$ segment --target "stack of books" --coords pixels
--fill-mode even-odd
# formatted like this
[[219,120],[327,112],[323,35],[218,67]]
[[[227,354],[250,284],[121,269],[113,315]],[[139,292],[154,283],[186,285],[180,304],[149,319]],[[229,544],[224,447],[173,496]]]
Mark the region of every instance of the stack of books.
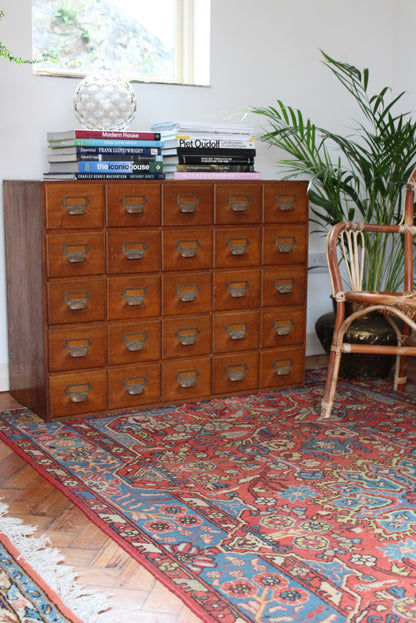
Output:
[[106,131],[77,129],[61,132],[47,132],[47,156],[49,164],[49,171],[44,174],[44,179],[50,180],[73,179],[164,179],[162,155],[161,151],[163,144],[160,133],[151,131]]
[[260,173],[256,172],[254,162],[256,153],[254,131],[251,126],[239,124],[227,124],[188,122],[164,122],[151,125],[151,130],[160,133],[163,144],[162,152],[163,158],[163,169],[167,179],[260,179]]

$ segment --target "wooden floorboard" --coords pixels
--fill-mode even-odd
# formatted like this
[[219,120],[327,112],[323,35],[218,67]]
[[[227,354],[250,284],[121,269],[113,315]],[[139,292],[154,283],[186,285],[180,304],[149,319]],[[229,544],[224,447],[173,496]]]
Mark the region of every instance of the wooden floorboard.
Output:
[[[60,550],[64,557],[64,562],[72,567],[79,576],[79,581],[93,591],[109,594],[112,609],[103,615],[102,623],[196,623],[200,621],[174,594],[169,591],[100,530],[75,506],[61,493],[51,485],[5,444],[0,442],[0,498],[9,505],[9,515],[23,519],[25,523],[37,526],[37,534],[47,534],[53,546]],[[0,396],[0,411],[21,406],[8,393],[2,392]],[[307,367],[326,364],[326,356],[308,358]]]

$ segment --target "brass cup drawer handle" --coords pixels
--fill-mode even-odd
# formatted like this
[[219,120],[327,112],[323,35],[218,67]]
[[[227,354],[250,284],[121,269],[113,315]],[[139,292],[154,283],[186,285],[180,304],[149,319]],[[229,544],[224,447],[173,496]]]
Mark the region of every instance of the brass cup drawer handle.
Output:
[[139,260],[143,259],[145,252],[147,248],[147,244],[143,241],[138,241],[136,242],[124,242],[121,246],[122,251],[128,260]]
[[200,289],[198,284],[179,284],[176,288],[176,292],[182,302],[189,302],[196,301],[198,293]]
[[127,305],[132,306],[140,306],[144,304],[148,292],[146,286],[141,288],[126,288],[122,291],[121,295],[126,301]]
[[82,384],[76,384],[68,385],[64,390],[67,395],[72,403],[80,403],[88,401],[90,391],[93,389],[90,383],[84,383]]
[[247,364],[243,363],[245,364],[240,364],[230,365],[226,367],[225,371],[227,375],[232,382],[238,382],[244,380],[248,368]]
[[286,319],[274,320],[273,324],[275,331],[277,335],[282,336],[290,335],[292,332],[292,330],[294,323],[293,319],[288,318],[290,319]]
[[296,241],[295,237],[291,236],[279,236],[281,237],[276,237],[275,241],[275,245],[280,253],[289,253],[293,252],[293,249],[295,245]]
[[90,202],[89,198],[85,196],[79,196],[75,197],[69,196],[70,197],[64,196],[61,201],[61,203],[69,216],[75,216],[82,215],[86,214],[87,208]]
[[247,252],[248,246],[251,242],[246,238],[232,238],[227,241],[227,246],[230,250],[233,256],[238,256],[245,255]]
[[236,340],[245,339],[247,335],[248,325],[245,321],[244,323],[231,323],[226,326],[226,330],[232,340]]
[[176,199],[176,204],[178,205],[180,213],[196,213],[198,206],[200,202],[200,199],[198,195],[178,195]]
[[88,252],[90,251],[90,247],[86,244],[65,244],[61,250],[61,251],[66,258],[67,262],[72,263],[82,263],[86,261]]
[[147,203],[147,199],[145,195],[123,195],[120,201],[124,207],[126,214],[140,214],[144,212],[144,207]]
[[297,195],[280,194],[275,195],[275,202],[278,207],[279,211],[293,211],[295,204],[297,200]]
[[241,298],[245,297],[249,286],[249,281],[231,281],[227,283],[227,288],[232,298]]
[[92,343],[89,338],[81,338],[77,339],[66,340],[64,344],[65,349],[67,350],[70,356],[75,358],[84,357],[88,356],[88,350]]
[[227,200],[230,206],[232,211],[236,213],[240,213],[247,212],[249,204],[251,200],[249,195],[230,195]]
[[179,253],[182,258],[196,257],[200,244],[198,240],[179,240],[175,243],[175,247]]
[[279,293],[280,294],[282,294],[293,293],[294,283],[295,282],[293,278],[283,278],[281,279],[275,279],[273,283],[274,286]]
[[146,332],[139,333],[123,334],[122,341],[126,346],[128,351],[133,352],[144,350],[145,346],[148,336]]
[[129,395],[138,395],[144,393],[146,384],[148,383],[147,377],[143,375],[139,377],[132,377],[124,379],[122,382],[123,387],[124,387]]
[[177,381],[182,388],[189,388],[195,386],[200,373],[196,368],[192,370],[180,371],[175,375]]
[[288,375],[291,373],[291,369],[293,365],[293,360],[289,358],[290,359],[274,360],[272,365],[275,371],[278,376],[283,376]]
[[63,298],[66,304],[71,311],[77,311],[86,309],[88,306],[88,302],[92,295],[87,291],[76,291],[74,292],[65,292]]
[[192,345],[196,344],[200,331],[197,327],[191,327],[189,328],[181,328],[176,331],[175,335],[181,344],[181,345],[185,346]]

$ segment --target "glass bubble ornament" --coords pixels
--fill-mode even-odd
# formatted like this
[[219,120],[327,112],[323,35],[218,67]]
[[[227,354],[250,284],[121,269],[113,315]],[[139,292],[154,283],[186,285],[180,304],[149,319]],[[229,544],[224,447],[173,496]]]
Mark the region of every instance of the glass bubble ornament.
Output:
[[127,128],[133,120],[136,113],[136,98],[132,87],[129,82],[116,75],[108,73],[99,73],[86,76],[76,88],[73,101],[75,118],[86,128],[96,130],[122,130]]

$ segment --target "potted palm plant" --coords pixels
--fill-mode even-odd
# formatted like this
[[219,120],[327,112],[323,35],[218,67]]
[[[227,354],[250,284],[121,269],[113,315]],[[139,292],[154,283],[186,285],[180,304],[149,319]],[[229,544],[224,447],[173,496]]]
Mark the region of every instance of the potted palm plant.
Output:
[[[385,87],[372,95],[369,90],[369,71],[331,58],[327,53],[321,51],[324,64],[352,97],[357,105],[362,118],[344,136],[316,125],[299,110],[284,104],[280,99],[272,106],[251,108],[251,112],[261,116],[266,125],[262,130],[261,140],[284,151],[289,157],[277,161],[278,168],[288,178],[302,177],[309,179],[310,219],[318,232],[326,233],[331,226],[342,220],[356,220],[371,223],[399,223],[402,216],[402,199],[403,189],[416,164],[416,123],[408,113],[396,112],[404,94],[392,95],[389,88]],[[396,291],[400,285],[404,257],[403,248],[400,243],[392,248],[385,238],[380,237],[375,240],[366,242],[366,266],[364,272],[363,289]],[[326,349],[330,346],[323,344]]]

